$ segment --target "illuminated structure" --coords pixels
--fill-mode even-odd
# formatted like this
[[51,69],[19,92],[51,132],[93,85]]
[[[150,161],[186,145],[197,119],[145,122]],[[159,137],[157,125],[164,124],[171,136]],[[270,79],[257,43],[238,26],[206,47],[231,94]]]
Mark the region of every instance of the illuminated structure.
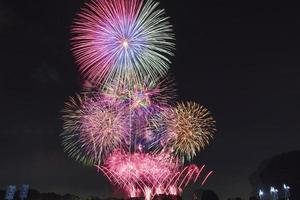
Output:
[[270,194],[271,200],[278,200],[278,190],[276,188],[272,187],[270,187]]
[[258,193],[259,197],[260,200],[262,200],[264,195],[264,192],[260,189]]
[[290,187],[288,185],[284,184],[283,185],[284,192],[285,200],[289,200],[290,198]]
[[189,183],[199,182],[203,186],[213,172],[205,169],[204,165],[185,164],[186,161],[191,161],[211,140],[215,131],[215,122],[208,110],[199,104],[192,102],[174,104],[175,91],[173,82],[165,77],[170,63],[169,56],[173,55],[174,43],[174,34],[163,9],[159,9],[159,4],[151,0],[94,0],[86,4],[79,14],[72,27],[72,50],[81,72],[87,80],[95,84],[95,88],[80,94],[66,102],[63,112],[64,130],[62,136],[64,150],[74,159],[84,164],[93,166],[129,197],[144,197],[148,200],[157,195],[179,195]]

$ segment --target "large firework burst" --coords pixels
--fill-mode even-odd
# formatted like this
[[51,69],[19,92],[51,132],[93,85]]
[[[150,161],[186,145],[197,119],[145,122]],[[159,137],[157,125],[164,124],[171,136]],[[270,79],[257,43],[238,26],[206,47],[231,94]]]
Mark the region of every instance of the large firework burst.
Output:
[[207,109],[200,105],[191,101],[186,103],[178,103],[177,106],[170,111],[166,113],[167,122],[168,130],[167,130],[170,135],[169,140],[170,138],[169,145],[174,152],[176,156],[181,157],[183,161],[186,159],[190,161],[193,157],[207,145],[212,137],[215,130],[215,122],[210,113]]
[[148,75],[152,80],[166,74],[170,61],[167,55],[173,55],[172,50],[174,48],[172,28],[168,21],[163,9],[158,9],[159,4],[151,0],[146,1],[140,0],[95,0],[87,4],[78,15],[78,17],[75,21],[72,30],[73,36],[72,40],[73,52],[82,72],[89,78],[95,80],[99,83],[111,80],[116,80],[128,83],[132,81],[142,83]]
[[108,156],[110,152],[117,148],[121,148],[129,131],[128,120],[124,106],[123,106],[117,102],[108,101],[102,95],[86,94],[84,95],[77,95],[76,99],[72,98],[66,104],[63,117],[64,121],[64,132],[62,133],[64,150],[72,157],[86,164],[100,164],[104,158]]

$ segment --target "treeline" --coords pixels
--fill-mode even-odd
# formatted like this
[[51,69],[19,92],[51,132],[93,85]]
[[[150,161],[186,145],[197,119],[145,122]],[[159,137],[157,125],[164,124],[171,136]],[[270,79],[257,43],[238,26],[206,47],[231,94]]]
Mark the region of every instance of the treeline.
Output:
[[[102,199],[98,197],[95,197],[81,198],[75,195],[69,194],[61,195],[54,193],[40,193],[39,191],[31,189],[30,191],[29,189],[28,198],[25,200],[123,200],[125,199],[110,198]],[[170,196],[164,195],[161,195],[154,197],[153,200],[182,200],[181,197],[177,196]],[[5,196],[5,192],[4,190],[0,190],[0,200],[4,200]],[[14,200],[20,200],[19,195],[19,193],[18,190],[15,194],[15,196]],[[126,199],[129,200],[145,200],[142,198],[133,198],[131,199]]]
[[[40,193],[39,191],[31,189],[29,191],[27,200],[103,200],[105,200],[100,198],[96,197],[81,198],[75,195],[69,194],[61,195],[54,193]],[[5,192],[4,190],[0,190],[0,200],[4,200],[5,196]],[[19,193],[18,190],[15,194],[15,196],[14,200],[20,200],[19,195]],[[121,199],[109,198],[107,199],[105,199],[106,200],[119,200]]]

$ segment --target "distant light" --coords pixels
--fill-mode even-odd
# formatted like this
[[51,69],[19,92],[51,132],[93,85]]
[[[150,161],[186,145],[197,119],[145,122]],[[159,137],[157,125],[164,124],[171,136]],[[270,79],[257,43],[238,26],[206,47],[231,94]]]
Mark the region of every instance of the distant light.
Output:
[[275,192],[275,188],[273,187],[271,187],[270,190],[271,194],[273,192]]
[[289,190],[291,188],[285,184],[283,186],[285,190]]
[[259,190],[259,196],[263,196],[264,194],[265,193],[261,190]]

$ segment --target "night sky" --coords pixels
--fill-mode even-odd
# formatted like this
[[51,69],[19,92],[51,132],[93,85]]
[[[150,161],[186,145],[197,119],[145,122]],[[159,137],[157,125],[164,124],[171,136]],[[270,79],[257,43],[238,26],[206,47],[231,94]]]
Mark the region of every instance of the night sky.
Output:
[[[250,174],[255,171],[260,162],[279,153],[300,149],[300,125],[299,121],[300,105],[300,18],[299,6],[291,5],[284,5],[283,1],[279,4],[260,1],[247,4],[243,1],[231,2],[227,1],[177,0],[160,0],[162,6],[170,17],[176,36],[176,56],[172,59],[171,72],[176,81],[180,100],[192,100],[205,105],[213,114],[217,122],[218,131],[212,144],[195,159],[194,163],[205,164],[216,172],[208,181],[206,187],[213,190],[223,199],[236,196],[247,198],[252,190],[249,181]],[[4,188],[7,184],[16,184],[29,183],[32,187],[40,190],[61,193],[73,193],[81,195],[96,195],[111,196],[111,186],[102,175],[97,173],[95,169],[83,166],[67,157],[61,146],[59,135],[62,130],[61,112],[65,99],[79,91],[82,81],[70,52],[69,37],[69,30],[74,16],[84,1],[80,0],[0,0],[0,100],[1,106],[0,125],[0,188]]]

